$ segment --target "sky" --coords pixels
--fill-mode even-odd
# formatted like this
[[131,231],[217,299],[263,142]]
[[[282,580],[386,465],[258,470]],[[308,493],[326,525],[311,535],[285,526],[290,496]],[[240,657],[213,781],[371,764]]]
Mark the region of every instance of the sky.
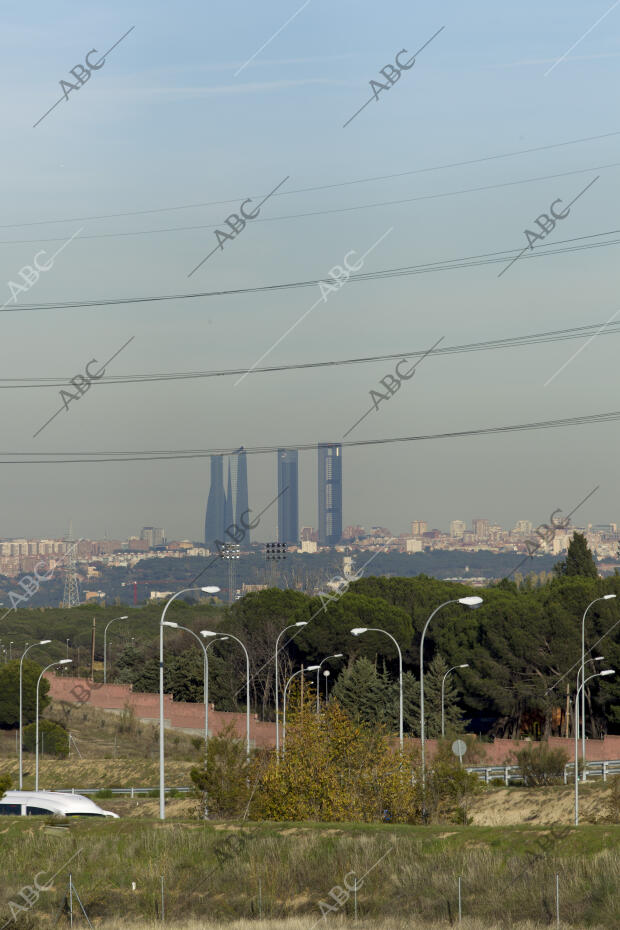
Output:
[[[452,346],[601,323],[620,313],[616,245],[530,259],[526,229],[540,232],[535,219],[580,197],[532,249],[616,230],[620,134],[615,95],[620,66],[620,3],[566,0],[508,6],[440,0],[431,4],[275,0],[203,4],[176,1],[2,5],[3,208],[0,234],[2,493],[0,536],[60,536],[72,525],[76,536],[122,538],[147,525],[164,526],[168,538],[202,539],[209,475],[209,459],[48,463],[50,454],[283,446],[341,440],[394,369],[395,361],[179,381],[106,384],[106,376],[233,369],[292,364],[425,351],[438,342]],[[620,521],[617,487],[618,430],[614,421],[568,428],[343,448],[343,524],[382,525],[403,533],[416,518],[444,528],[450,520],[484,517],[507,527],[524,518],[542,524],[557,507],[566,514],[598,486],[574,519],[579,524]],[[382,401],[346,438],[361,440],[426,435],[593,414],[617,410],[617,336],[606,329],[568,362],[587,339],[428,357],[394,395]],[[346,259],[366,273],[505,251],[507,262],[526,247],[528,252],[502,275],[497,263],[363,281],[347,280],[323,294],[318,286],[58,310],[24,308],[46,304],[217,292],[324,279]],[[250,508],[260,512],[276,494],[276,454],[260,454],[248,457]],[[316,451],[300,454],[300,523],[317,526]],[[215,233],[232,213],[250,212],[277,187],[244,229],[219,244]],[[70,379],[99,369],[122,347],[99,380],[79,395]],[[253,537],[274,539],[276,513],[270,509]],[[390,86],[380,71],[394,75],[396,55],[404,63],[435,36]],[[76,399],[62,398],[59,385],[33,384],[47,377],[62,378]],[[84,76],[87,56],[97,66],[80,85],[70,70]]]

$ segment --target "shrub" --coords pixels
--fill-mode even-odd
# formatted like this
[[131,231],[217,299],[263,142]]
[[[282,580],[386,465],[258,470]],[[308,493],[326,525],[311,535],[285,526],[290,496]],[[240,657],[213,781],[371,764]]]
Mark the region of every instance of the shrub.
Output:
[[[39,752],[65,759],[69,753],[69,740],[67,731],[61,725],[43,718],[39,723]],[[29,751],[35,752],[36,728],[36,723],[31,723],[23,729],[23,747]]]
[[568,762],[568,754],[561,748],[551,749],[546,741],[537,746],[529,745],[514,753],[517,764],[520,768],[524,783],[528,787],[539,787],[553,784],[563,779],[565,766]]
[[6,774],[0,776],[0,800],[6,792],[11,789],[12,785],[12,780],[10,775]]

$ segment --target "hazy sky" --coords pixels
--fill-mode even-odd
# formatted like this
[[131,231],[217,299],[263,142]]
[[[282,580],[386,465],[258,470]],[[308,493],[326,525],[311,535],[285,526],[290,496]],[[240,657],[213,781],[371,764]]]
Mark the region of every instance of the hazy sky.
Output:
[[[615,90],[620,70],[620,3],[549,74],[547,70],[611,8],[611,0],[526,2],[500,6],[495,2],[379,3],[325,0],[209,3],[168,2],[3,4],[0,111],[4,130],[0,302],[11,300],[9,285],[42,249],[41,263],[74,236],[34,286],[7,305],[175,294],[318,279],[353,250],[367,272],[525,247],[524,231],[560,197],[565,205],[600,174],[545,242],[616,230],[619,167],[620,135],[487,162],[299,193],[291,191],[404,172],[620,131]],[[442,337],[449,346],[607,321],[619,309],[617,245],[518,262],[500,278],[498,264],[348,284],[318,305],[319,288],[125,305],[99,309],[2,313],[2,378],[74,377],[94,357],[101,364],[134,337],[108,368],[109,375],[250,367],[315,303],[316,307],[261,363],[282,364],[424,350]],[[213,448],[337,441],[370,405],[369,393],[393,367],[386,362],[361,365],[233,378],[96,386],[31,438],[62,403],[57,387],[2,390],[2,460],[12,453]],[[483,516],[508,526],[521,517],[544,523],[555,508],[568,512],[597,484],[601,488],[575,517],[580,523],[620,520],[617,486],[618,425],[611,424],[344,450],[344,523],[381,524],[403,532],[414,517],[442,527],[451,519]],[[545,388],[545,383],[583,343],[574,341],[426,359],[398,393],[360,424],[349,439],[428,434],[617,410],[617,336],[602,334]],[[3,466],[0,536],[60,535],[71,517],[78,535],[122,537],[150,524],[165,526],[168,537],[202,538],[209,459],[183,461]],[[188,278],[189,272],[217,245],[214,230],[250,196],[247,212],[287,176],[287,180],[241,233]],[[372,95],[369,82],[404,48],[403,63],[444,25],[410,70],[343,129],[343,125]],[[250,507],[259,511],[275,495],[276,455],[249,457]],[[90,50],[93,63],[134,25],[100,68],[33,129],[33,124],[64,94],[59,84]],[[316,525],[316,452],[301,454],[301,523]],[[536,178],[540,181],[423,200],[415,198]],[[255,536],[273,539],[275,509]],[[326,213],[375,203],[386,205]]]

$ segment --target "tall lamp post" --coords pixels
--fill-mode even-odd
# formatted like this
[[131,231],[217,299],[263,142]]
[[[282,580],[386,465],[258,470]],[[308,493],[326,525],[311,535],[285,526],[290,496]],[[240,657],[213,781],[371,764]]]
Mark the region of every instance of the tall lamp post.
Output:
[[327,704],[328,696],[328,678],[330,675],[330,671],[328,670],[324,670],[323,674],[325,682],[325,700]]
[[23,661],[28,651],[36,646],[42,646],[51,643],[51,640],[47,639],[28,645],[20,659],[19,686],[19,790],[22,790],[23,784],[22,742],[23,714]]
[[128,615],[124,615],[112,619],[107,623],[104,629],[104,663],[103,676],[104,684],[107,683],[107,630],[110,624],[118,620],[128,620]]
[[465,663],[451,668],[443,675],[441,690],[441,731],[442,739],[445,735],[445,683],[448,676],[451,672],[457,669],[468,668],[469,664]]
[[279,666],[278,659],[280,638],[289,630],[304,627],[309,621],[299,621],[284,628],[277,636],[275,650],[275,711],[276,733],[276,758],[279,754]]
[[[578,767],[578,745],[577,738],[575,735],[574,775],[574,787],[575,793],[574,808],[574,817],[575,827],[579,822],[579,790]],[[575,724],[577,723],[579,712],[579,693],[590,680],[594,678],[607,676],[615,674],[615,670],[611,669],[607,669],[592,675],[587,678],[582,682],[577,690],[575,698]],[[575,727],[575,733],[577,732]]]
[[42,677],[50,668],[71,663],[72,659],[64,659],[49,664],[41,673],[37,681],[36,690],[35,740],[35,791],[38,791],[39,779],[39,686]]
[[306,672],[318,670],[319,666],[317,665],[313,665],[301,669],[291,675],[291,676],[286,683],[283,694],[283,739],[282,743],[283,747],[283,755],[285,751],[286,727],[286,699],[288,687],[296,676]]
[[317,667],[316,685],[317,699],[316,703],[317,707],[317,716],[319,713],[319,687],[320,681],[319,676],[320,670],[323,664],[331,659],[338,658],[342,658],[344,654],[338,653],[340,654],[334,654],[325,658],[321,661]]
[[402,653],[399,645],[396,639],[388,632],[382,629],[360,627],[351,629],[352,635],[357,636],[367,632],[378,632],[388,636],[395,644],[398,652],[399,660],[399,732],[400,750],[402,754],[404,746],[403,723],[403,681],[402,658]]
[[[225,638],[235,640],[242,648],[244,652],[246,661],[246,755],[249,762],[250,756],[250,668],[249,657],[247,649],[243,642],[237,637],[230,633],[227,633]],[[217,633],[212,631],[204,630],[200,632],[203,637],[218,637]]]
[[218,593],[220,587],[214,586],[207,586],[203,587],[183,589],[170,597],[164,607],[160,620],[160,644],[159,667],[159,705],[160,781],[160,819],[165,819],[165,798],[164,775],[165,741],[164,734],[164,643],[163,637],[165,616],[169,607],[174,600],[183,594],[198,591],[210,594]]
[[430,615],[423,629],[420,644],[420,684],[421,746],[422,786],[425,787],[425,727],[424,704],[424,660],[423,651],[425,635],[429,625],[436,613],[444,607],[453,603],[458,603],[471,608],[478,607],[484,600],[478,596],[468,596],[463,598],[455,599],[445,602],[438,606]]
[[[587,613],[591,606],[599,601],[613,599],[617,598],[615,594],[608,594],[593,600],[585,609],[582,619],[582,638],[581,678],[582,682],[584,681],[585,669],[585,623]],[[584,765],[584,775],[585,773],[586,751],[585,722],[585,689],[581,690],[581,721],[582,743],[582,758]]]
[[208,661],[207,648],[204,643],[196,633],[190,629],[175,622],[169,621],[164,621],[163,625],[170,628],[183,630],[193,636],[198,642],[203,652],[203,697],[205,708],[205,745],[208,741]]

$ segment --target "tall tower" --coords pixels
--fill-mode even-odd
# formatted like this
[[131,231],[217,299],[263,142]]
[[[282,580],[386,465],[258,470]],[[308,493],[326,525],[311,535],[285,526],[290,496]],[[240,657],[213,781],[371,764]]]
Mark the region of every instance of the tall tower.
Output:
[[72,524],[70,522],[69,535],[65,538],[68,548],[65,554],[64,567],[64,592],[61,607],[71,608],[80,604],[80,598],[79,581],[77,573],[77,565],[76,554],[77,542],[73,539]]
[[284,543],[297,544],[299,540],[298,495],[298,450],[279,449],[277,453],[278,519],[278,541]]
[[245,529],[244,548],[248,547],[250,543],[250,530],[245,528],[240,517],[244,515],[245,523],[250,522],[247,515],[248,507],[248,496],[247,455],[241,446],[230,458],[229,469],[229,487],[228,494],[230,498],[229,509],[232,515],[231,522],[235,522],[239,527]]
[[319,443],[318,448],[318,526],[319,544],[329,546],[336,545],[342,537],[342,446],[338,443]]
[[205,543],[209,548],[213,548],[215,540],[223,540],[226,525],[225,520],[225,497],[223,481],[223,457],[219,455],[210,457],[210,488],[208,498],[205,521]]

